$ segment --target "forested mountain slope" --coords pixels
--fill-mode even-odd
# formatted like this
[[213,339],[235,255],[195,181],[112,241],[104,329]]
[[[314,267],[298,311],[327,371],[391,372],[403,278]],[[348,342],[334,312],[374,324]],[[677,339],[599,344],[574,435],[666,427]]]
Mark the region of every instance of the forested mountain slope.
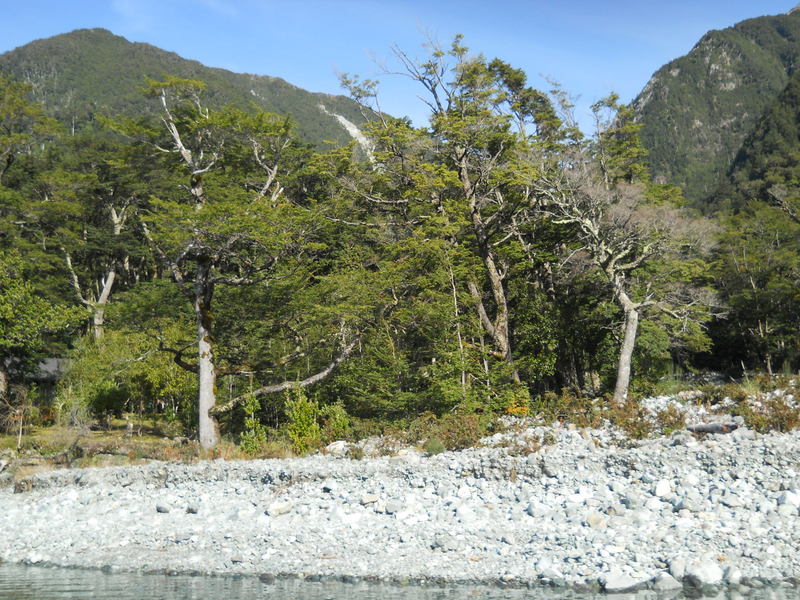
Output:
[[311,93],[274,77],[235,73],[222,69],[212,68],[144,43],[133,43],[104,29],[85,29],[35,41],[0,55],[0,74],[29,82],[34,86],[33,97],[70,128],[80,129],[92,121],[97,113],[136,113],[142,111],[141,94],[147,78],[162,79],[167,75],[203,81],[208,85],[207,98],[214,105],[230,104],[245,107],[254,103],[264,110],[292,116],[298,125],[301,139],[319,146],[326,140],[344,144],[352,139],[336,114],[356,124],[364,121],[355,103],[346,97]]
[[654,177],[683,186],[687,200],[698,202],[712,193],[729,168],[743,141],[760,117],[785,86],[800,62],[800,12],[796,9],[787,14],[748,19],[732,27],[708,32],[688,54],[665,65],[657,71],[633,103],[638,121],[642,123],[641,138],[649,153],[649,166]]
[[759,120],[753,130],[746,138],[735,158],[725,181],[711,199],[714,205],[721,208],[730,208],[737,212],[749,202],[760,201],[792,208],[798,195],[795,188],[800,177],[800,71],[790,79],[788,84]]

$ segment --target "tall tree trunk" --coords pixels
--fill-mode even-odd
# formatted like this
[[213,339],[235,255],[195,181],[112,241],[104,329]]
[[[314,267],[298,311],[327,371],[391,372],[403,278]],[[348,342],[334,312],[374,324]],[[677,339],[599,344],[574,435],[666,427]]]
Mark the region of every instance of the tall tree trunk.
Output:
[[99,341],[104,336],[104,328],[105,308],[108,303],[115,279],[116,275],[116,267],[112,267],[108,272],[102,283],[102,289],[97,300],[92,305],[92,322],[93,334],[96,341]]
[[520,378],[513,361],[510,336],[509,310],[502,276],[497,268],[493,252],[487,248],[484,255],[484,262],[487,268],[491,287],[496,309],[494,324],[494,333],[493,338],[499,351],[512,370],[511,376],[516,383],[520,383]]
[[198,382],[199,386],[198,403],[198,435],[201,446],[205,449],[210,449],[215,447],[219,441],[219,432],[217,420],[208,413],[216,405],[216,371],[213,352],[213,319],[211,309],[214,285],[210,277],[211,266],[209,260],[199,260],[194,288],[195,294],[195,301],[194,305],[197,324],[198,352]]
[[485,199],[479,199],[476,194],[476,190],[470,177],[467,156],[463,148],[457,148],[453,157],[459,166],[459,177],[465,197],[468,201],[473,230],[477,241],[479,252],[486,268],[495,305],[495,316],[494,321],[490,322],[480,299],[472,288],[471,291],[478,304],[479,315],[485,329],[492,339],[498,352],[511,369],[511,377],[516,384],[521,382],[518,372],[514,364],[511,348],[509,313],[504,284],[504,276],[499,270],[489,237],[486,223],[482,215],[480,206]]
[[7,372],[6,367],[2,358],[0,358],[0,400],[6,397],[8,393],[9,387],[9,376]]
[[627,398],[631,372],[631,362],[638,328],[639,314],[635,304],[631,302],[627,295],[623,293],[621,299],[624,309],[624,315],[623,338],[618,360],[617,377],[615,386],[614,397],[615,402],[624,402]]
[[459,310],[457,289],[451,261],[449,253],[445,246],[445,255],[447,259],[447,266],[453,301],[453,318],[455,325],[457,342],[459,347],[460,367],[460,382],[462,394],[462,401],[466,402],[467,398],[467,382],[465,353],[459,316]]

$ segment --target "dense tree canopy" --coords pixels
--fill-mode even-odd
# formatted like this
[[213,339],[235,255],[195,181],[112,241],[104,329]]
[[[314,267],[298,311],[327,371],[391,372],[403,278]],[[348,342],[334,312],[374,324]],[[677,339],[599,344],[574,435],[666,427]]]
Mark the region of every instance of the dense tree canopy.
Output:
[[[424,128],[379,112],[377,84],[345,75],[342,83],[363,108],[369,144],[317,151],[297,141],[292,120],[255,109],[209,106],[203,82],[172,77],[150,83],[140,116],[101,120],[105,129],[45,139],[54,132],[23,86],[9,83],[5,104],[18,114],[0,173],[0,246],[0,348],[6,389],[11,365],[29,365],[46,352],[72,358],[54,404],[65,414],[147,412],[179,421],[209,449],[225,434],[253,443],[263,438],[262,421],[277,426],[289,419],[316,424],[315,416],[404,419],[429,411],[435,414],[505,412],[521,414],[562,388],[594,397],[607,393],[620,403],[662,376],[670,365],[711,367],[736,373],[742,369],[796,367],[798,358],[798,238],[791,151],[780,144],[767,144],[781,160],[759,154],[744,162],[765,167],[733,186],[748,196],[736,215],[713,224],[690,213],[676,187],[651,182],[633,113],[612,94],[595,105],[598,129],[588,139],[575,127],[568,96],[560,88],[545,93],[529,86],[525,74],[501,60],[472,54],[458,36],[447,50],[433,45],[423,61],[395,49],[402,71],[416,83],[431,112]],[[309,437],[294,425],[292,441],[305,448]],[[790,117],[769,120],[791,131]]]

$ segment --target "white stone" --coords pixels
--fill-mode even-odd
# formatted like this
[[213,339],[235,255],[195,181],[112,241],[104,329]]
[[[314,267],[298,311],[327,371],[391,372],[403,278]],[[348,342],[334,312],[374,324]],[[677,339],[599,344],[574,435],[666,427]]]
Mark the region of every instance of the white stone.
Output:
[[466,523],[475,521],[477,517],[474,510],[469,505],[465,504],[460,504],[456,509],[455,513],[459,520]]
[[669,561],[669,573],[678,581],[682,580],[685,574],[687,566],[687,562],[685,558],[681,556],[678,556]]
[[701,561],[689,565],[686,569],[685,578],[688,579],[689,583],[696,587],[701,587],[705,585],[720,585],[723,580],[723,572],[719,565],[714,562],[708,561]]
[[282,515],[290,512],[293,508],[293,503],[289,500],[276,500],[269,505],[266,511],[267,514],[272,517]]
[[536,573],[543,577],[551,579],[561,578],[562,574],[554,562],[550,557],[544,556],[538,560],[534,568]]
[[600,578],[604,591],[609,594],[630,592],[635,591],[646,585],[650,578],[645,576],[643,577],[633,577],[624,573],[617,568],[614,568]]
[[335,456],[346,456],[348,452],[349,448],[349,443],[343,440],[338,440],[329,444],[325,449],[326,453]]
[[724,580],[726,584],[731,585],[738,585],[741,581],[742,577],[742,573],[739,568],[732,565],[729,566],[724,569]]
[[652,511],[656,512],[660,512],[664,507],[664,503],[658,497],[653,497],[648,499],[648,500],[645,504],[645,508]]
[[800,507],[800,494],[787,490],[780,494],[777,500],[777,505],[789,505],[795,507],[795,508]]
[[670,482],[664,479],[660,479],[662,480],[657,481],[653,489],[653,495],[659,498],[666,496],[671,492],[671,486]]
[[526,513],[532,517],[543,517],[548,515],[552,512],[547,505],[537,500],[533,499],[527,504]]

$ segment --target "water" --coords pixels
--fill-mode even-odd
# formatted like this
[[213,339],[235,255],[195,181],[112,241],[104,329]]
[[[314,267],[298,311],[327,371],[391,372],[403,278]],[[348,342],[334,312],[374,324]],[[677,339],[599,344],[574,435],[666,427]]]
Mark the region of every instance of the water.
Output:
[[[504,589],[485,587],[453,586],[449,587],[391,586],[369,583],[346,584],[339,582],[316,583],[299,580],[279,580],[269,585],[254,577],[214,577],[181,575],[173,576],[135,573],[108,573],[92,570],[45,568],[0,563],[0,600],[66,600],[91,598],[117,600],[248,600],[270,598],[285,600],[578,600],[609,598],[598,594],[585,595],[570,591],[555,592],[548,589]],[[745,596],[730,591],[714,597],[720,599],[781,600],[798,597],[798,590],[761,589],[752,591]],[[639,594],[612,596],[617,600],[655,599],[653,592],[643,592]],[[675,596],[667,595],[672,600]]]
[[119,600],[245,600],[269,598],[284,600],[521,600],[561,600],[583,598],[572,593],[555,594],[547,590],[502,589],[485,587],[457,587],[391,586],[368,583],[347,584],[339,582],[312,583],[300,580],[278,580],[268,585],[253,577],[214,577],[178,575],[174,576],[133,573],[105,573],[93,570],[47,568],[5,564],[0,564],[0,600],[60,600],[93,598]]

